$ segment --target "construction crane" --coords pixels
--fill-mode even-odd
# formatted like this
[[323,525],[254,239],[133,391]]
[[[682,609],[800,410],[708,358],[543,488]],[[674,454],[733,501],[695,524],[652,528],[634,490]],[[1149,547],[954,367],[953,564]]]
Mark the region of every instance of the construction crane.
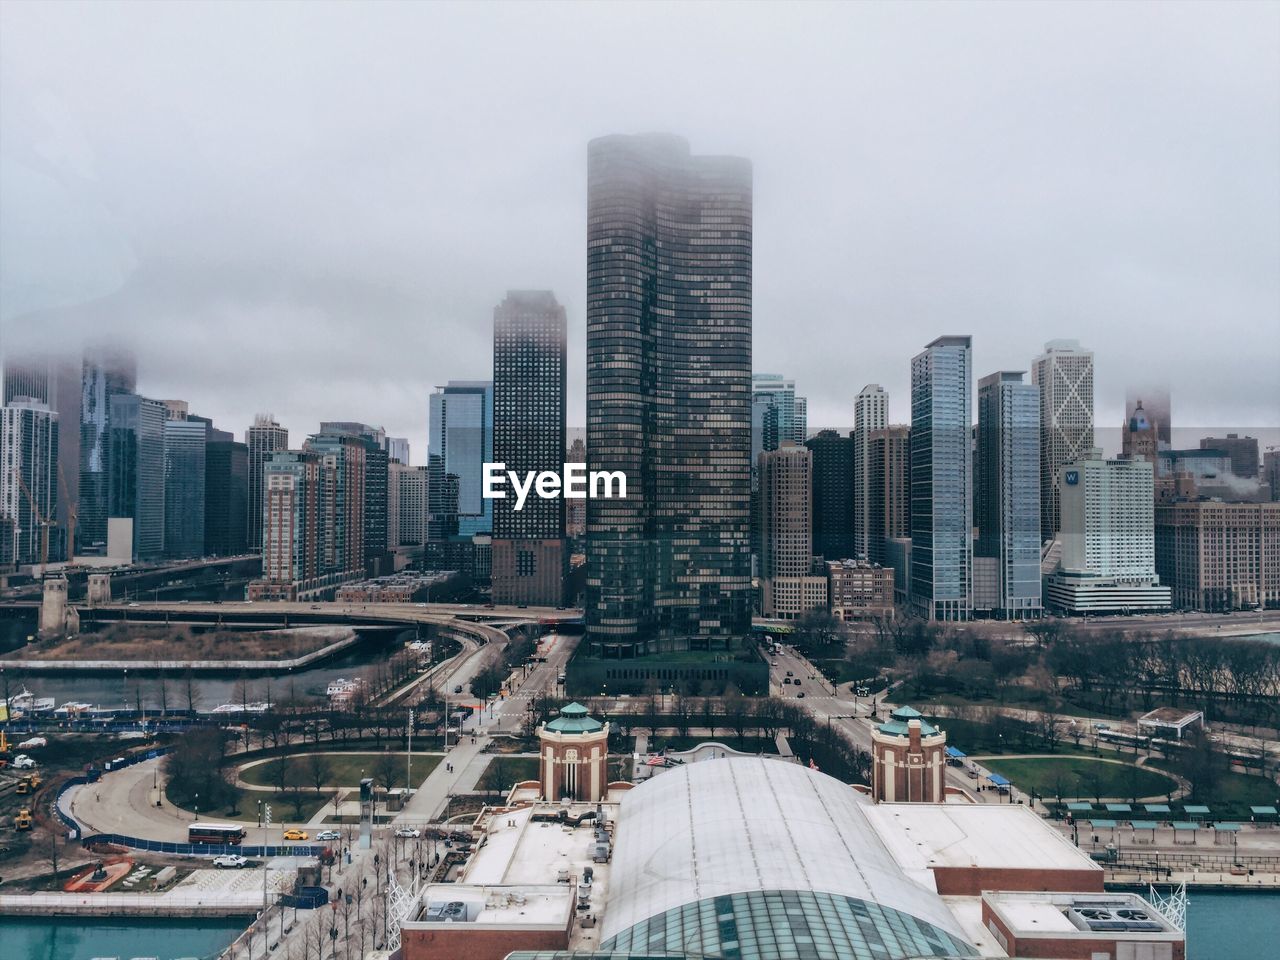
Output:
[[55,522],[52,517],[47,517],[42,514],[34,497],[17,468],[15,467],[12,472],[28,502],[32,514],[37,524],[41,528],[40,565],[40,578],[44,579],[48,561],[49,529]]

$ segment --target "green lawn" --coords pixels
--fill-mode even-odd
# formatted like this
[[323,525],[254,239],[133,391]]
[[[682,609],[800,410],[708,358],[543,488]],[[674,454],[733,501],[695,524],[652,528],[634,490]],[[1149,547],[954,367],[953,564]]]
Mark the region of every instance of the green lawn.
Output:
[[537,780],[539,775],[539,760],[535,757],[513,756],[496,756],[489,762],[477,783],[476,789],[482,791],[499,791],[505,794],[515,783],[528,780]]
[[[1256,805],[1275,805],[1280,797],[1280,785],[1260,775],[1233,773],[1224,773],[1208,797],[1197,801],[1211,807],[1211,818],[1247,821],[1251,814],[1250,807]],[[1149,764],[1168,770],[1176,769],[1168,759],[1152,759]]]
[[1160,796],[1177,789],[1176,782],[1158,771],[1144,769],[1128,763],[1111,763],[1080,756],[1049,758],[997,759],[982,761],[983,766],[1006,777],[1022,790],[1053,800],[1061,789],[1062,797],[1076,797],[1093,800],[1095,796],[1126,799]]
[[[330,768],[324,786],[358,788],[361,777],[371,777],[380,755],[372,753],[324,753],[324,757]],[[240,769],[239,776],[243,783],[260,786],[277,786],[277,769],[281,763],[293,763],[298,780],[296,785],[315,791],[308,755],[294,757],[273,759]],[[415,786],[428,776],[441,761],[441,755],[415,753],[412,759],[411,775]],[[404,752],[393,753],[398,759],[396,786],[403,786],[406,763]]]
[[[259,814],[258,802],[262,801],[271,804],[273,823],[285,823],[306,822],[326,804],[331,806],[334,794],[330,791],[315,792],[313,787],[297,791],[301,808],[301,816],[296,816],[292,793],[285,795],[255,791],[240,791],[240,799],[234,812],[230,808],[222,807],[211,809],[201,808],[197,819],[240,822],[250,825],[248,842],[255,844],[261,842],[261,834],[256,830]],[[280,842],[279,827],[273,827],[268,833],[268,839],[273,843]],[[190,815],[192,820],[196,820],[197,816],[193,805],[189,803],[184,808]]]

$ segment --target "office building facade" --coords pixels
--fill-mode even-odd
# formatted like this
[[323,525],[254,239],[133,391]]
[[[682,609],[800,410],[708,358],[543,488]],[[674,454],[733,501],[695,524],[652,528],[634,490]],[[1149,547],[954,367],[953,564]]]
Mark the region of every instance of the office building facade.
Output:
[[[493,460],[519,476],[561,470],[566,446],[566,348],[567,328],[565,311],[550,291],[510,291],[494,311],[493,371]],[[568,562],[565,537],[566,499],[530,496],[519,511],[510,492],[506,498],[492,501],[493,524],[491,575],[494,603],[560,606],[564,598],[564,579]]]
[[[888,427],[888,392],[878,384],[869,384],[860,391],[855,399],[853,442],[854,448],[854,486],[853,497],[854,523],[854,550],[851,556],[872,559],[879,548],[874,542],[872,504],[871,435]],[[883,533],[877,538],[883,540]]]
[[58,482],[59,424],[57,414],[44,402],[23,396],[16,397],[0,408],[0,525],[6,529],[0,551],[0,568],[28,564],[38,564],[47,558],[56,559]]
[[262,579],[248,585],[248,599],[298,600],[305,597],[323,583],[320,566],[320,541],[323,529],[320,516],[322,462],[319,454],[306,451],[274,451],[263,466]]
[[206,455],[211,425],[208,420],[200,417],[190,418],[184,414],[182,419],[166,419],[164,426],[165,520],[165,555],[172,559],[198,558],[205,556],[205,523]]
[[590,470],[622,470],[628,478],[627,498],[587,500],[586,631],[591,650],[601,656],[632,656],[662,646],[724,647],[748,633],[750,621],[752,183],[750,163],[742,158],[693,156],[684,140],[669,135],[609,136],[591,142],[588,160],[587,453]]
[[81,375],[78,510],[76,526],[77,551],[86,553],[105,554],[107,534],[107,519],[110,514],[110,413],[113,396],[131,394],[136,388],[136,362],[130,354],[104,348],[95,348],[85,353]]
[[132,557],[134,561],[155,561],[164,556],[166,524],[165,440],[166,409],[163,402],[128,393],[111,394],[107,420],[109,427],[104,459],[109,468],[107,479],[107,518],[132,518]]
[[246,444],[236,441],[228,431],[213,430],[207,446],[205,485],[205,554],[209,556],[238,556],[248,552],[248,450]]
[[1057,485],[1062,465],[1085,456],[1094,448],[1094,359],[1092,351],[1084,350],[1077,340],[1053,340],[1045,344],[1044,352],[1033,361],[1030,382],[1040,390],[1040,471],[1041,541],[1049,541],[1057,535],[1059,516],[1059,491]]
[[1162,583],[1170,589],[1174,608],[1219,613],[1237,610],[1280,609],[1280,503],[1228,503],[1211,500],[1196,500],[1155,506],[1155,567]]
[[314,434],[307,441],[303,449],[318,456],[320,461],[320,481],[318,514],[319,534],[319,567],[321,575],[338,580],[358,579],[364,575],[365,561],[365,475],[367,444],[362,438],[343,432]]
[[410,446],[408,438],[387,436],[385,442],[385,448],[389,459],[396,461],[406,466],[410,466]]
[[918,614],[933,621],[965,621],[971,618],[973,488],[970,449],[973,380],[970,336],[946,336],[937,338],[912,360],[911,490],[912,600]]
[[825,566],[827,579],[828,608],[832,616],[843,622],[870,619],[893,618],[895,611],[894,569],[859,559],[847,559],[836,561],[828,561]]
[[478,532],[490,533],[492,528],[492,501],[482,496],[483,463],[493,461],[493,381],[449,381],[429,397],[429,422],[428,455],[440,458],[440,470],[457,478],[457,535],[468,537]]
[[815,575],[813,569],[812,532],[812,505],[813,455],[810,448],[785,440],[777,450],[763,452],[759,457],[760,493],[762,520],[760,565],[762,614],[766,617],[790,620],[799,618],[812,609],[825,608],[827,604],[827,579],[825,575]]
[[262,550],[262,529],[264,513],[265,465],[276,452],[287,450],[289,443],[289,432],[269,414],[256,414],[253,425],[245,430],[245,444],[247,452],[247,536],[249,551],[256,552]]
[[812,456],[812,507],[813,555],[830,560],[853,557],[855,551],[853,531],[854,503],[854,439],[832,430],[824,430],[804,442]]
[[385,431],[381,428],[358,422],[344,421],[327,421],[320,424],[320,434],[333,436],[344,435],[358,439],[364,446],[364,499],[363,508],[365,567],[368,576],[377,577],[390,570],[387,554],[388,528],[388,471],[389,457]]
[[1023,382],[1023,372],[1001,371],[980,379],[978,389],[978,430],[974,473],[976,526],[979,530],[974,555],[996,561],[996,598],[989,615],[1006,620],[1036,619],[1042,614],[1041,539],[1040,492],[1041,406],[1038,386]]
[[897,538],[909,538],[911,533],[910,428],[904,425],[894,425],[869,433],[866,450],[867,500],[868,560],[873,563],[888,564],[887,541]]
[[1200,438],[1200,449],[1214,449],[1223,451],[1229,456],[1231,472],[1237,477],[1255,481],[1259,476],[1259,444],[1256,438],[1240,435],[1236,433],[1229,433],[1224,437],[1212,437]]
[[1153,464],[1144,459],[1104,459],[1096,448],[1089,457],[1063,466],[1059,487],[1061,492],[1060,557],[1057,567],[1045,581],[1045,602],[1056,611],[1069,615],[1106,614],[1164,611],[1170,608],[1170,588],[1162,586],[1155,565]]

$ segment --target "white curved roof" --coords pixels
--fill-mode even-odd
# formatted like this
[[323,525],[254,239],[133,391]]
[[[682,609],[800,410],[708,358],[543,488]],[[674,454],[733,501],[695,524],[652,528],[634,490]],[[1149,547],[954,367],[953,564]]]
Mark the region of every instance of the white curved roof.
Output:
[[667,770],[626,794],[621,803],[610,875],[611,887],[600,940],[605,942],[648,918],[688,904],[719,896],[757,891],[815,891],[867,900],[904,912],[966,940],[955,919],[933,890],[925,889],[904,875],[863,813],[870,802],[844,783],[795,763],[748,757],[710,760]]

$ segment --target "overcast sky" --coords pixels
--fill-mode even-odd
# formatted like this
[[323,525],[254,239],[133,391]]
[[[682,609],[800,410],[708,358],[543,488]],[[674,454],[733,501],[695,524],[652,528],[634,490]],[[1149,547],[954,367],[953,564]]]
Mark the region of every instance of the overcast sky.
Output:
[[755,169],[754,369],[791,375],[809,399],[810,426],[851,426],[853,396],[868,381],[890,389],[892,418],[908,420],[908,359],[937,334],[972,333],[976,373],[1026,368],[1048,338],[1077,337],[1096,352],[1098,424],[1119,424],[1128,381],[1167,377],[1178,425],[1280,426],[1280,4],[540,4],[6,3],[0,6],[0,332],[5,348],[34,337],[127,336],[138,348],[141,393],[189,400],[191,409],[240,434],[256,411],[274,411],[299,441],[323,419],[365,420],[411,438],[415,464],[424,455],[428,396],[435,383],[490,377],[491,311],[508,288],[551,288],[569,311],[571,425],[584,423],[585,143],[597,135],[662,130],[686,135],[696,152],[749,156]]

